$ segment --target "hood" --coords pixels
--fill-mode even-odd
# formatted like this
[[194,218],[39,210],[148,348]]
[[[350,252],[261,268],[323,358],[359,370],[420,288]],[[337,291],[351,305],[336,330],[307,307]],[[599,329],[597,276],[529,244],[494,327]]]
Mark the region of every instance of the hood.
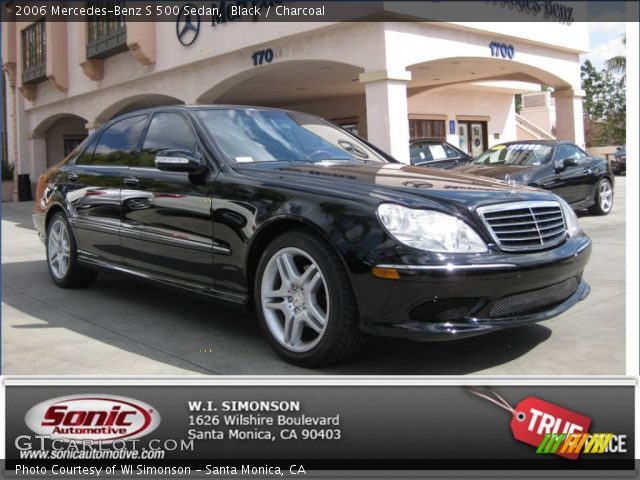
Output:
[[530,174],[537,166],[525,166],[503,165],[490,166],[480,165],[468,165],[455,169],[461,173],[474,175],[478,175],[499,180],[505,180],[505,177],[508,175],[510,179],[514,180],[519,183],[524,183],[526,184]]
[[369,200],[374,202],[391,201],[406,204],[407,206],[424,205],[424,201],[443,201],[463,205],[467,208],[504,201],[516,201],[549,199],[554,197],[549,193],[522,185],[509,185],[499,180],[467,174],[459,170],[443,170],[403,164],[373,164],[338,162],[298,163],[300,162],[259,162],[251,164],[236,165],[236,170],[249,175],[260,175],[263,181],[268,179],[284,181],[289,188],[298,188],[311,192],[318,192],[331,196],[354,197],[363,202]]

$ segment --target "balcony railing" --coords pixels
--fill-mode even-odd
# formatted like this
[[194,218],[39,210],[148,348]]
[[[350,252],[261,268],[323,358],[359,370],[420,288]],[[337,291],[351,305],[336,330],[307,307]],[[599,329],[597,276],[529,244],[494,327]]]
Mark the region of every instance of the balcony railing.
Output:
[[[90,59],[100,59],[108,57],[124,51],[127,49],[126,25],[123,16],[111,14],[92,21],[87,22],[87,43],[86,56]],[[113,10],[114,5],[122,5],[124,2],[102,1],[92,1],[88,4],[108,10]]]
[[41,82],[46,80],[46,29],[44,21],[39,21],[22,30],[22,53],[23,57],[22,80],[24,84],[32,84]]

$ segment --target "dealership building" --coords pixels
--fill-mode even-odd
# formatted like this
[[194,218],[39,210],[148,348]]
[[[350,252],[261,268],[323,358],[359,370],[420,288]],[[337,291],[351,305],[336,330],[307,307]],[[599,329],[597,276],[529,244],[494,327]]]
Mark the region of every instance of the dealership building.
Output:
[[[409,160],[409,139],[425,137],[441,138],[475,155],[498,142],[532,138],[560,138],[584,145],[579,55],[589,50],[586,22],[465,23],[461,22],[302,22],[276,23],[241,21],[218,22],[209,17],[180,15],[176,21],[156,22],[125,21],[122,16],[83,22],[15,22],[2,24],[2,59],[6,92],[7,150],[18,174],[30,174],[32,184],[46,167],[55,165],[87,135],[119,114],[143,108],[168,104],[245,104],[285,108],[319,115],[356,132],[404,162]],[[516,115],[515,94],[523,94],[523,111]]]

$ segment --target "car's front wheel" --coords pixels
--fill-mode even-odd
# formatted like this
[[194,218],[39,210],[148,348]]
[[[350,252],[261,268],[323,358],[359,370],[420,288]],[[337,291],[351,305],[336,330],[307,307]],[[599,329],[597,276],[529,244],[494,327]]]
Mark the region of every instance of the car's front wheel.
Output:
[[354,295],[346,272],[337,255],[329,244],[302,231],[295,231],[276,238],[265,250],[258,265],[254,291],[256,308],[261,325],[273,349],[287,361],[301,366],[319,366],[333,364],[344,361],[356,353],[362,345],[363,335],[357,327],[358,314]]
[[97,276],[97,272],[80,266],[77,260],[77,249],[75,239],[71,230],[68,222],[64,214],[58,212],[53,215],[48,225],[46,245],[47,263],[50,276],[54,283],[60,287],[65,288],[72,288],[86,286],[94,282]]
[[595,202],[593,206],[589,208],[589,213],[596,215],[606,215],[610,213],[612,209],[614,196],[612,184],[608,179],[604,178],[600,180],[597,186],[594,200]]

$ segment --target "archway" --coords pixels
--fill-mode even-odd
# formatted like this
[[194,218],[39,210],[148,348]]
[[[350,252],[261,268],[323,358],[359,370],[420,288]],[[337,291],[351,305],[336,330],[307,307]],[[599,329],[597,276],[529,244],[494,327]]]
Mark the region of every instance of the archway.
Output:
[[58,163],[62,160],[78,145],[87,137],[88,133],[86,126],[87,120],[77,115],[69,113],[62,113],[51,116],[40,123],[34,130],[32,134],[32,141],[39,141],[43,142],[44,153],[46,161],[43,165],[43,169],[48,168]]
[[364,71],[361,67],[337,62],[320,60],[298,60],[270,64],[238,73],[211,87],[198,97],[197,103],[218,103],[251,104],[263,106],[278,106],[309,102],[313,100],[362,94],[364,90],[358,81],[358,75]]
[[[502,58],[469,56],[444,58],[419,63],[406,67],[411,73],[411,81],[407,83],[407,94],[410,117],[410,135],[413,139],[423,131],[437,131],[440,138],[451,143],[472,155],[476,155],[493,144],[508,140],[522,139],[533,131],[538,139],[550,139],[556,131],[556,124],[562,124],[558,137],[581,144],[582,123],[575,122],[576,109],[580,107],[579,99],[575,101],[571,83],[553,72],[527,63]],[[546,107],[515,113],[515,94],[533,93],[541,97],[540,103]],[[571,94],[571,101],[560,100],[560,108],[556,109],[556,92]],[[554,92],[541,92],[543,88]]]
[[198,97],[198,103],[236,104],[284,108],[315,114],[348,127],[357,133],[362,133],[365,127],[365,105],[363,85],[358,81],[363,69],[354,65],[324,60],[298,60],[270,64],[241,72],[209,88]]
[[426,90],[459,84],[465,84],[486,81],[514,81],[531,83],[548,86],[555,89],[560,90],[571,88],[570,83],[551,72],[531,65],[512,60],[482,57],[452,57],[428,61],[412,65],[406,68],[412,73],[412,79],[408,87],[408,94],[412,95]]

